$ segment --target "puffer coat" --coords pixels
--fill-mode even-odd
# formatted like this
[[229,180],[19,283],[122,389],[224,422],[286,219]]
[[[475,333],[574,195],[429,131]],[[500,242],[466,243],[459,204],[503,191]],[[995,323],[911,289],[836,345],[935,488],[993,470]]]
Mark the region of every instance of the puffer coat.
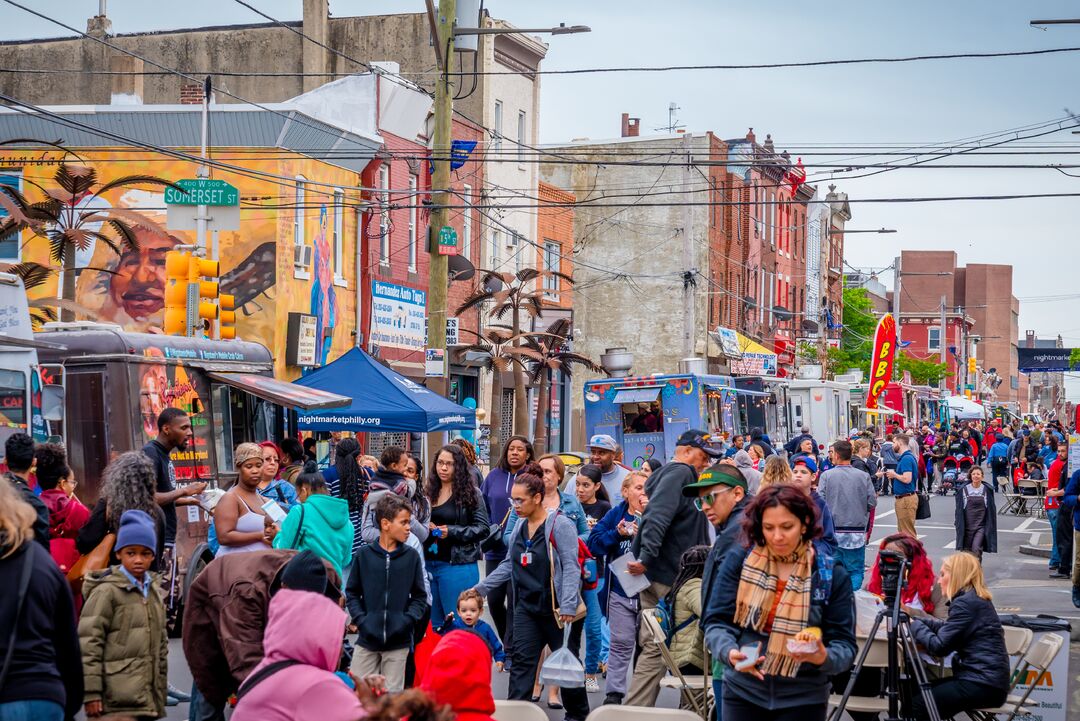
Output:
[[164,716],[167,691],[167,666],[168,644],[164,603],[158,589],[158,578],[152,577],[149,594],[146,598],[118,567],[114,567],[89,575],[83,584],[85,600],[78,628],[82,652],[86,702],[100,700],[105,714],[160,718]]

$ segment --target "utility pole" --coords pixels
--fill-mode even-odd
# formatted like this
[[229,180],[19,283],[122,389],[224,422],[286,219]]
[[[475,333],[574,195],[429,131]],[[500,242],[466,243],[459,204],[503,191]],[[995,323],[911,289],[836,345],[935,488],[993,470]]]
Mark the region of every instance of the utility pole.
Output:
[[892,306],[896,329],[896,347],[898,351],[900,346],[902,329],[901,316],[901,301],[900,301],[902,277],[901,262],[901,256],[897,256],[894,261],[894,282],[893,301]]
[[[817,320],[819,324],[818,334],[819,338],[819,362],[822,368],[822,378],[828,378],[827,350],[828,346],[828,316],[826,312],[828,300],[828,261],[831,249],[834,210],[831,201],[827,203],[828,212],[825,218],[825,228],[819,243],[818,294],[818,316]],[[834,193],[836,185],[829,185],[830,196]]]
[[[689,358],[695,356],[696,306],[695,290],[697,270],[694,266],[693,257],[694,207],[685,203],[683,207],[682,248],[682,263],[684,268],[683,287],[684,319],[683,344],[684,357]],[[692,136],[688,133],[683,136],[682,145],[686,156],[683,168],[683,183],[692,184]]]
[[940,300],[941,328],[939,336],[939,363],[944,364],[946,361],[946,340],[947,336],[946,329],[946,296],[942,295]]
[[[432,154],[434,169],[432,176],[432,197],[433,209],[430,215],[429,250],[428,319],[427,349],[442,349],[445,359],[448,291],[448,256],[440,254],[434,238],[439,229],[449,224],[449,213],[446,207],[450,200],[452,127],[453,95],[450,91],[449,69],[454,52],[453,25],[456,14],[456,0],[440,0],[434,22],[436,57],[440,59],[440,74],[436,86],[433,111],[435,120]],[[447,365],[444,361],[442,375],[427,378],[427,387],[442,396],[447,396]],[[427,433],[428,466],[433,464],[438,450],[443,444],[443,433]],[[409,202],[416,203],[418,199],[414,198]]]

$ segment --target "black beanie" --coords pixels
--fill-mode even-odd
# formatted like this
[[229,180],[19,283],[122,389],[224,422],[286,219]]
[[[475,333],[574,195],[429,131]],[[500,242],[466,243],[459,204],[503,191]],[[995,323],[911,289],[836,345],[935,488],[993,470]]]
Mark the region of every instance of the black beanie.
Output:
[[327,585],[327,575],[324,563],[316,554],[309,550],[305,550],[300,552],[283,567],[280,579],[282,586],[290,590],[305,591],[321,594],[325,593]]

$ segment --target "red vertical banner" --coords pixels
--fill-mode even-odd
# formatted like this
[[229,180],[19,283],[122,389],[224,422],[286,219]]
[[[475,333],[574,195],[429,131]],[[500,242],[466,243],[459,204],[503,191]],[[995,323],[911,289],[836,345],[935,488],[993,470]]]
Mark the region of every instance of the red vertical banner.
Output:
[[879,399],[887,384],[891,381],[896,347],[896,325],[893,316],[887,313],[881,318],[875,332],[869,377],[870,381],[866,404],[868,408],[877,408]]

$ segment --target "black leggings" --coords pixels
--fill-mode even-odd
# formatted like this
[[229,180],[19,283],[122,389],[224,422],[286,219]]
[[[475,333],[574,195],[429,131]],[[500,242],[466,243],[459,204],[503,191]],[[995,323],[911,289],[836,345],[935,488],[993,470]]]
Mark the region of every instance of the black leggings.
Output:
[[823,703],[816,705],[802,705],[770,710],[726,693],[722,697],[722,707],[721,718],[725,721],[826,721],[827,704]]
[[[962,712],[973,709],[997,707],[1004,703],[1007,697],[1007,689],[961,679],[950,678],[931,681],[931,692],[937,706],[939,718],[949,719]],[[915,718],[929,718],[920,694],[914,693],[912,701]]]

